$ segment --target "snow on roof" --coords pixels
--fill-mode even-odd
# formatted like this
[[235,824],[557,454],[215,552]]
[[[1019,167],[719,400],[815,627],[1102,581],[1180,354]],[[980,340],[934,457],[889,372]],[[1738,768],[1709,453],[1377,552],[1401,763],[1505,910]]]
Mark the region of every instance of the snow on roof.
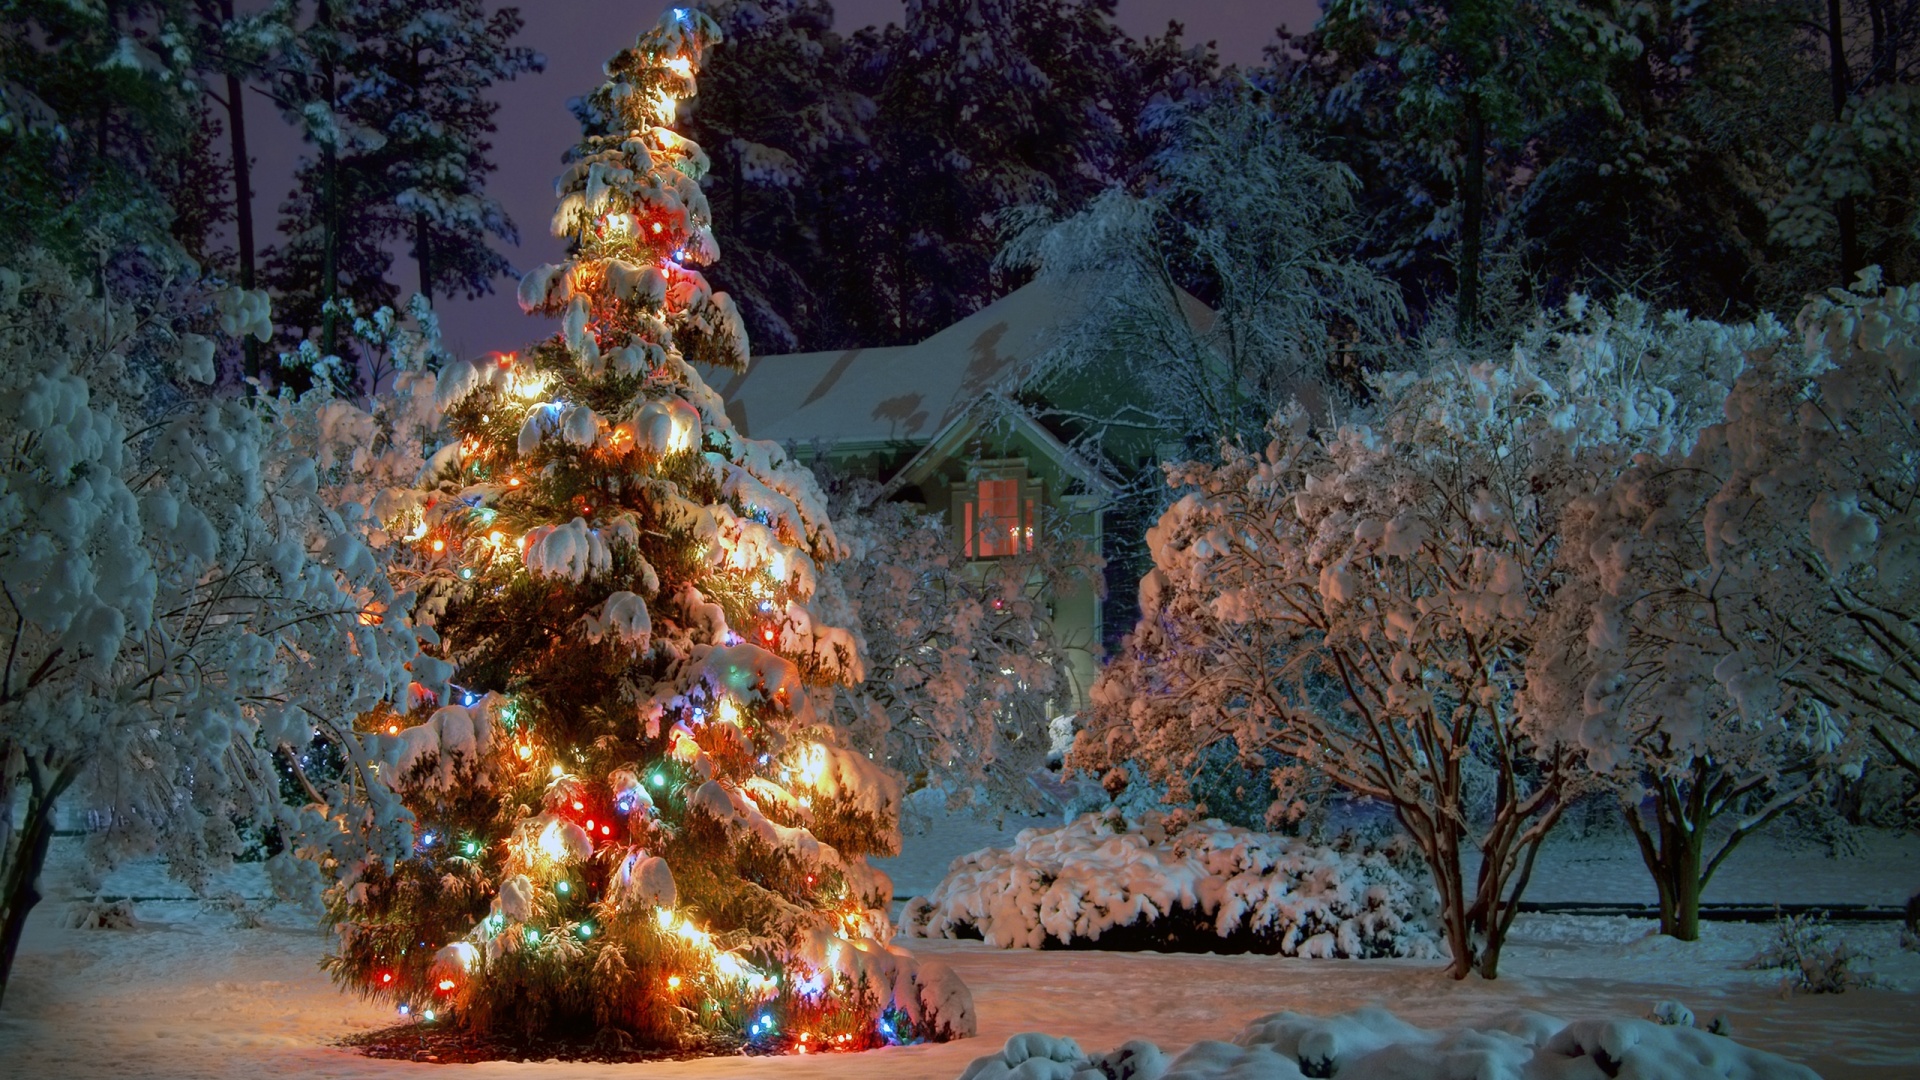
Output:
[[[992,389],[1014,385],[1085,311],[1087,299],[1069,282],[1042,280],[1026,285],[915,345],[756,357],[744,373],[703,372],[726,401],[729,417],[750,437],[781,442],[823,440],[832,443],[923,443],[932,439]],[[1212,315],[1205,305],[1182,292],[1182,304],[1189,319],[1202,326]]]

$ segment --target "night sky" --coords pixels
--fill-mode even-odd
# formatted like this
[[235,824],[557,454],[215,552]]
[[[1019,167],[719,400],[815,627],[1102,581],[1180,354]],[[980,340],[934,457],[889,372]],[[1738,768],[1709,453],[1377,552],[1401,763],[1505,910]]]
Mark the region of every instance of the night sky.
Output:
[[[502,201],[521,231],[521,246],[505,251],[509,261],[522,270],[561,258],[561,244],[545,234],[554,203],[552,183],[562,156],[579,134],[564,102],[591,88],[606,57],[653,23],[664,3],[601,0],[518,0],[527,24],[520,40],[547,56],[547,70],[496,89],[501,104],[494,156],[498,168],[488,187]],[[1183,21],[1189,41],[1215,41],[1225,62],[1243,64],[1257,63],[1275,28],[1283,24],[1304,31],[1318,16],[1317,0],[1118,0],[1118,23],[1133,36],[1161,33],[1170,19]],[[517,347],[551,332],[551,325],[522,316],[513,298],[513,282],[502,281],[494,294],[474,301],[444,298],[439,301],[446,339],[458,356]],[[249,117],[257,160],[255,215],[264,243],[270,243],[279,205],[289,188],[294,159],[302,151],[296,136],[255,99]],[[837,0],[836,28],[842,32],[899,18],[904,0]],[[412,263],[397,259],[392,276],[405,292],[417,285]]]

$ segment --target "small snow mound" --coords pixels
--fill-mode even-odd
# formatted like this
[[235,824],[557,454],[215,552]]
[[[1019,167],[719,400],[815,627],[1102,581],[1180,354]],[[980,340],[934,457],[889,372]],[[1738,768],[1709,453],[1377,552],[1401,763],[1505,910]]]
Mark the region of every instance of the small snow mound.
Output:
[[1022,830],[1011,849],[985,849],[958,859],[929,897],[910,899],[905,912],[906,931],[918,937],[977,937],[1002,948],[1082,947],[1261,953],[1330,958],[1437,957],[1441,949],[1432,928],[1432,890],[1388,850],[1328,846],[1250,831],[1211,820],[1181,826],[1151,814],[1135,827],[1108,816],[1088,814],[1060,828]]
[[1032,1033],[1013,1036],[1001,1053],[974,1060],[959,1080],[1310,1080],[1314,1078],[1393,1078],[1397,1080],[1649,1080],[1819,1080],[1809,1068],[1689,1026],[1661,1024],[1634,1018],[1593,1019],[1570,1023],[1534,1012],[1511,1012],[1481,1026],[1434,1031],[1412,1026],[1381,1007],[1368,1007],[1324,1018],[1283,1011],[1254,1021],[1231,1042],[1198,1041],[1170,1062],[1158,1046],[1134,1041],[1109,1054],[1089,1058],[1070,1040]]
[[138,924],[131,899],[108,900],[81,900],[70,903],[65,910],[62,922],[66,928],[84,930],[123,930],[136,928]]

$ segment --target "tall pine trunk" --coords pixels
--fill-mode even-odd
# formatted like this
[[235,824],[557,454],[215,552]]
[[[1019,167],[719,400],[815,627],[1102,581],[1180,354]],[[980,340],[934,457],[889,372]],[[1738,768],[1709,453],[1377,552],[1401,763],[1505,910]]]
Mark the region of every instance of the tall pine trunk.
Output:
[[[1851,87],[1851,77],[1845,50],[1841,0],[1827,0],[1827,35],[1829,43],[1830,83],[1832,118],[1836,125],[1843,119]],[[1839,284],[1849,284],[1862,265],[1856,205],[1851,195],[1837,198],[1834,208],[1839,242]]]
[[432,306],[434,291],[434,270],[432,261],[431,238],[428,219],[424,211],[416,211],[414,225],[415,236],[414,240],[415,252],[419,270],[419,291],[426,300],[428,307]]
[[[322,310],[322,354],[330,356],[337,355],[338,339],[337,295],[339,227],[339,162],[338,145],[329,141],[321,144],[323,183],[322,200],[323,262],[321,288]],[[323,97],[330,112],[336,108],[335,76],[330,50],[322,62]],[[320,0],[316,13],[316,24],[331,29],[333,25],[333,0]],[[332,135],[338,135],[338,121],[330,125]]]
[[38,888],[54,831],[54,812],[58,799],[78,773],[74,765],[54,767],[40,762],[30,754],[24,757],[29,789],[25,815],[9,849],[4,852],[4,870],[0,872],[0,901],[5,903],[4,919],[0,919],[0,1003],[4,998],[28,915],[43,898]]
[[[241,288],[251,290],[256,287],[256,246],[253,215],[253,196],[243,96],[244,86],[236,72],[226,73],[227,109],[234,183],[236,240]],[[244,374],[252,378],[260,373],[260,343],[249,333],[243,340],[245,355]],[[234,17],[233,0],[222,0],[220,10],[223,20],[230,22]]]
[[1486,124],[1477,94],[1469,91],[1465,96],[1465,143],[1459,195],[1462,206],[1462,237],[1457,271],[1458,291],[1457,331],[1463,339],[1478,330],[1479,320],[1482,251],[1485,208],[1485,148]]

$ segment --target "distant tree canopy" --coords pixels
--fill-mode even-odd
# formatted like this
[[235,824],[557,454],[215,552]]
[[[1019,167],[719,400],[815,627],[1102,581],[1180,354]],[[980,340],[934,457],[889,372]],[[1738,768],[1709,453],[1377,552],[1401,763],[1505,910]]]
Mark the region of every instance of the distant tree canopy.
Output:
[[[734,256],[719,278],[739,299],[760,353],[901,343],[932,334],[1018,282],[994,275],[1008,210],[1025,207],[1066,219],[1114,188],[1142,198],[1194,179],[1178,158],[1180,118],[1210,115],[1200,106],[1257,88],[1282,105],[1275,138],[1304,139],[1316,157],[1353,171],[1360,220],[1346,251],[1402,288],[1414,326],[1438,316],[1449,330],[1499,337],[1575,291],[1601,297],[1629,294],[1720,318],[1783,310],[1877,262],[1897,281],[1915,272],[1914,56],[1920,13],[1890,0],[1715,0],[1682,8],[1621,8],[1585,0],[1332,0],[1309,32],[1281,34],[1253,69],[1224,69],[1212,47],[1185,44],[1176,23],[1160,38],[1130,39],[1113,22],[1113,0],[913,0],[899,25],[838,33],[827,0],[714,0],[704,5],[729,33],[690,106],[691,129],[715,159],[712,197],[719,240]],[[1233,229],[1213,200],[1185,200],[1162,227],[1171,242],[1190,229]],[[1177,283],[1212,304],[1220,285],[1197,265]]]

